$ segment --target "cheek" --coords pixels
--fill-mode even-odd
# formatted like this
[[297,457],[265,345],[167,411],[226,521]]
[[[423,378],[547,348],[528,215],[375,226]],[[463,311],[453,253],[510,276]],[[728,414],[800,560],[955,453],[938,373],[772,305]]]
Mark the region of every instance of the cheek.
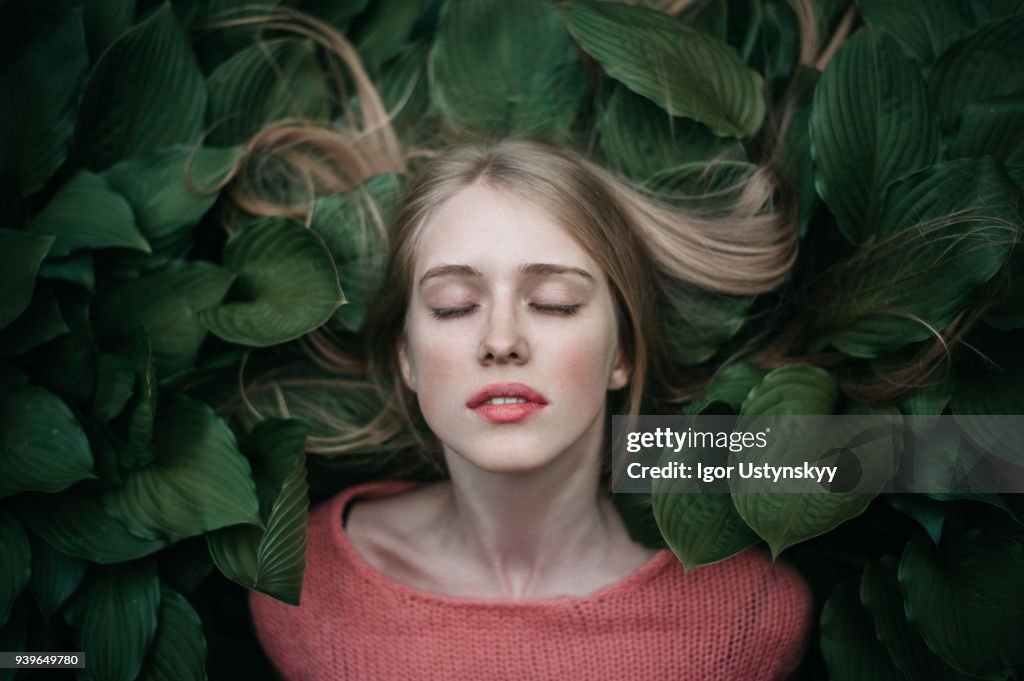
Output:
[[614,328],[567,338],[560,345],[558,366],[553,368],[559,377],[561,386],[581,408],[585,404],[591,404],[593,408],[604,404],[615,349],[614,336]]
[[464,365],[461,372],[455,346],[451,339],[431,339],[411,334],[409,348],[411,365],[417,388],[416,393],[421,412],[429,424],[454,399],[458,397],[454,389],[460,375],[465,373]]

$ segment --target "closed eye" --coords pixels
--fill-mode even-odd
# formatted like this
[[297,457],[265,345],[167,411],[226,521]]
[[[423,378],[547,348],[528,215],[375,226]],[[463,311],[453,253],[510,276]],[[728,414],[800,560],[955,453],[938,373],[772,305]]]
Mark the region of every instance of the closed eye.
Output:
[[467,306],[443,308],[434,308],[431,315],[433,318],[442,319],[460,317],[472,312],[477,306],[475,303]]
[[541,312],[550,314],[571,316],[576,314],[581,306],[580,304],[568,305],[546,304],[541,304],[531,303],[532,308]]

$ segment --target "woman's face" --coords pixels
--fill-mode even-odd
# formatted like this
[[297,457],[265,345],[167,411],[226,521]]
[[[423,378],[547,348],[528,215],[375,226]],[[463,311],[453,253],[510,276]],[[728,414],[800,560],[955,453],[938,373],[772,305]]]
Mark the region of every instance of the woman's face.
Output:
[[523,199],[482,185],[464,188],[444,204],[420,231],[405,336],[398,346],[403,377],[415,393],[426,422],[443,443],[449,457],[461,457],[484,471],[509,473],[536,470],[564,455],[583,458],[598,456],[604,435],[605,391],[625,387],[630,372],[618,349],[616,316],[605,273],[552,217]]

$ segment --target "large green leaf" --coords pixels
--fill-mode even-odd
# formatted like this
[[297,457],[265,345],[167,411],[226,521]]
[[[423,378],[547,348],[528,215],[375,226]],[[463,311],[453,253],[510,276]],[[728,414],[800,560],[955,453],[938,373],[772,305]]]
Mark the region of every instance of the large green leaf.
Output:
[[256,493],[249,464],[237,449],[234,436],[223,421],[205,404],[173,394],[160,399],[154,430],[155,459],[151,465],[125,473],[122,488],[102,492],[102,500],[105,511],[118,519],[135,535],[145,539],[164,539],[171,542],[223,527],[242,523],[261,524]]
[[746,415],[772,414],[777,415],[825,415],[832,414],[834,405],[838,397],[838,390],[833,379],[824,369],[804,364],[791,364],[769,371],[749,392],[740,405],[739,413]]
[[23,522],[61,553],[102,564],[118,563],[146,556],[164,547],[167,543],[162,540],[146,540],[131,534],[124,524],[104,511],[100,494],[78,490],[70,490],[57,495],[33,494],[19,496],[18,513]]
[[191,244],[191,229],[214,203],[218,195],[217,188],[240,155],[242,150],[235,148],[215,148],[173,147],[118,163],[102,174],[108,183],[124,196],[134,212],[136,223],[156,253],[178,255]]
[[818,191],[835,216],[842,234],[853,243],[863,242],[875,233],[887,186],[899,177],[935,162],[939,148],[938,127],[929,108],[925,84],[913,62],[901,53],[888,36],[868,25],[857,32],[834,56],[816,88],[810,122],[811,151],[816,165],[816,184]]
[[76,649],[86,651],[90,679],[97,681],[133,681],[139,675],[143,661],[156,633],[160,600],[160,587],[153,561],[145,560],[127,564],[92,567],[68,607],[65,616],[75,632]]
[[830,681],[906,681],[904,677],[895,666],[886,649],[876,637],[872,619],[858,599],[856,583],[844,582],[837,587],[828,598],[821,613],[820,630],[821,651],[828,668]]
[[1024,571],[1024,546],[997,533],[978,529],[945,535],[941,544],[935,548],[926,536],[919,534],[907,544],[900,561],[898,580],[903,596],[907,618],[931,649],[960,671],[987,678],[1008,678],[1024,660],[1024,629],[1019,625],[1024,611],[1024,584],[1019,577]]
[[688,405],[683,412],[687,414],[699,414],[715,403],[726,404],[732,413],[737,413],[752,389],[759,384],[767,372],[753,367],[743,362],[738,362],[726,366],[711,379],[701,396]]
[[829,343],[852,356],[874,357],[913,342],[924,340],[946,327],[970,300],[976,288],[998,273],[1018,236],[1016,229],[1024,202],[1021,190],[1008,176],[1002,166],[990,158],[957,160],[932,166],[896,182],[889,188],[877,234],[880,243],[865,256],[840,285],[847,288],[817,320],[822,332],[814,348]]
[[246,588],[255,589],[288,603],[298,606],[305,562],[308,503],[305,461],[305,443],[309,427],[295,420],[269,420],[260,423],[254,430],[251,437],[254,449],[254,472],[260,492],[261,510],[266,530],[244,525],[223,529],[207,535],[211,555],[221,572]]
[[81,11],[73,8],[56,18],[48,17],[49,25],[38,34],[27,49],[14,64],[0,72],[0,161],[0,175],[9,173],[18,178],[19,194],[24,197],[38,192],[65,160],[69,140],[72,133],[79,86],[88,63]]
[[85,0],[82,4],[85,32],[90,54],[93,62],[126,31],[131,27],[135,13],[136,2],[132,0]]
[[47,282],[41,280],[34,290],[31,302],[26,310],[0,332],[0,358],[16,356],[68,332],[69,328],[63,318],[56,297]]
[[61,490],[80,480],[94,478],[92,454],[87,438],[75,416],[59,397],[39,386],[25,385],[5,393],[0,401],[0,497],[27,490],[53,492]]
[[0,554],[4,557],[0,572],[0,628],[7,622],[11,606],[28,583],[32,565],[30,544],[22,525],[14,515],[7,510],[0,510]]
[[49,618],[57,613],[78,587],[88,568],[88,563],[80,558],[67,555],[55,549],[47,542],[31,534],[30,539],[32,554],[31,576],[29,586],[32,595],[44,617]]
[[0,300],[0,328],[4,328],[20,315],[28,306],[32,298],[39,266],[54,242],[53,237],[28,234],[0,228],[0,291],[4,292]]
[[77,163],[95,170],[103,169],[120,160],[172,145],[194,143],[202,133],[206,103],[206,91],[201,73],[189,44],[174,16],[169,2],[165,2],[155,13],[123,35],[105,51],[91,71],[82,99],[75,131],[73,157]]
[[969,104],[1024,90],[1024,42],[1019,39],[1024,30],[1024,15],[1017,15],[987,23],[951,46],[940,58],[929,79],[929,87],[933,105],[940,114],[944,131],[955,131],[962,126],[960,117]]
[[903,600],[897,577],[898,562],[894,556],[887,556],[878,560],[866,562],[860,585],[860,599],[873,618],[877,637],[886,647],[895,666],[913,681],[954,681],[963,677],[930,651],[918,632],[908,622],[903,606]]
[[161,583],[156,634],[136,681],[205,681],[207,677],[205,667],[207,647],[201,620],[190,604],[182,595]]
[[968,103],[962,111],[960,130],[952,139],[947,153],[950,158],[990,155],[1007,164],[1024,164],[1024,90],[1010,94]]
[[95,305],[96,323],[101,336],[113,342],[130,337],[139,326],[145,327],[153,349],[157,372],[161,375],[192,367],[195,363],[198,350],[207,334],[206,327],[199,317],[200,311],[217,305],[229,289],[232,279],[230,272],[221,267],[202,261],[189,261],[175,264],[163,270],[131,280],[116,283],[99,291]]
[[387,259],[387,248],[382,235],[373,222],[374,214],[378,215],[385,228],[391,224],[397,205],[405,190],[404,176],[395,174],[385,174],[372,177],[361,187],[346,195],[332,195],[316,201],[310,226],[324,241],[337,267],[340,283],[347,299],[346,303],[334,312],[332,321],[348,331],[358,331],[363,325],[370,304],[375,298],[383,281]]
[[672,357],[681,364],[688,365],[698,364],[708,359],[740,329],[746,319],[746,314],[753,300],[753,296],[738,296],[712,293],[696,288],[674,286],[668,291],[666,303],[663,307],[663,322],[665,334]]
[[860,4],[865,20],[870,24],[886,31],[898,39],[905,52],[923,67],[930,65],[956,40],[971,31],[976,24],[976,17],[970,2],[959,0],[932,0],[928,3],[908,2],[904,0],[862,0]]
[[669,546],[687,569],[723,560],[758,542],[760,538],[744,521],[737,512],[728,493],[699,492],[685,493],[671,491],[671,481],[658,480],[655,485],[652,500],[654,514],[661,532]]
[[672,115],[692,118],[708,126],[715,134],[740,138],[753,135],[761,126],[766,111],[760,75],[745,66],[732,48],[712,36],[656,11],[622,4],[584,0],[570,0],[559,6],[569,31],[582,48],[600,63],[609,76],[656,103]]
[[268,219],[248,224],[228,242],[224,249],[224,264],[236,277],[227,299],[219,306],[200,312],[199,317],[215,335],[232,342],[259,347],[274,345],[298,338],[323,324],[345,300],[338,283],[338,274],[330,254],[319,236],[296,221],[284,219]]
[[413,29],[423,13],[426,3],[422,0],[376,0],[370,4],[354,28],[352,38],[364,64],[371,73],[377,72],[381,66],[397,55],[408,42]]
[[559,140],[565,139],[579,110],[586,85],[577,53],[552,3],[529,0],[470,0],[445,3],[430,57],[431,92],[439,109],[455,127],[498,135],[516,134],[538,136]]
[[81,249],[116,248],[126,248],[150,253],[150,246],[138,229],[131,208],[122,195],[114,191],[103,178],[82,169],[65,184],[61,188],[42,211],[28,225],[26,231],[41,235],[54,235],[56,240],[49,253],[51,257],[64,256]]
[[315,47],[311,41],[283,38],[258,43],[235,54],[212,73],[207,84],[209,95],[208,122],[212,127],[210,142],[217,145],[230,145],[243,143],[266,124],[285,118],[315,120],[325,119],[330,109],[330,94],[326,77],[318,62]]

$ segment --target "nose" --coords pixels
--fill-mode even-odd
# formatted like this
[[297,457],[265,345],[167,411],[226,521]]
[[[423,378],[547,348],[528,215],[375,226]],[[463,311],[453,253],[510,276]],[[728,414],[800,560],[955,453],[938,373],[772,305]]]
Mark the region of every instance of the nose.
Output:
[[529,360],[529,349],[520,324],[518,312],[514,304],[494,305],[486,318],[478,353],[479,360],[484,364],[522,364]]

